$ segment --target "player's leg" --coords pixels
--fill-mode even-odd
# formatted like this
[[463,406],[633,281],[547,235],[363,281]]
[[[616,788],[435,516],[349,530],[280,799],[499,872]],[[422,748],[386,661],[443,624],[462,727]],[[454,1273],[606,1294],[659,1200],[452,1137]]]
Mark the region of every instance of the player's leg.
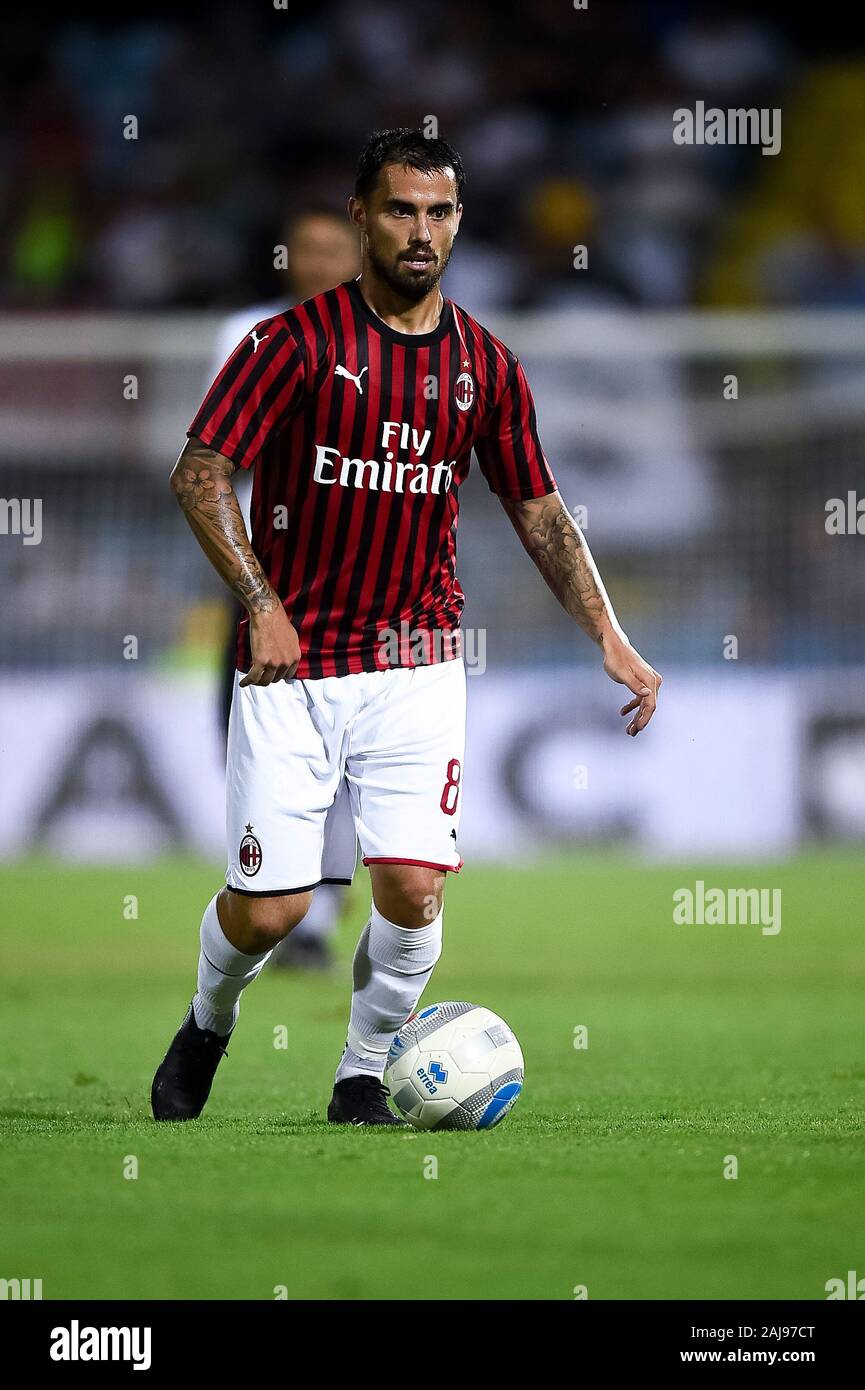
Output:
[[152,1111],[156,1120],[187,1120],[197,1118],[208,1099],[217,1067],[225,1053],[238,1016],[241,992],[259,975],[275,947],[302,918],[313,896],[311,892],[271,897],[242,897],[225,888],[210,901],[201,921],[197,989],[185,1018],[153,1080],[151,1091]]
[[334,1122],[394,1123],[381,1083],[392,1038],[416,1008],[442,950],[443,892],[446,873],[462,866],[456,847],[465,720],[465,685],[462,664],[453,662],[446,665],[378,673],[382,697],[369,702],[354,731],[346,769],[365,863],[370,869],[373,891],[370,916],[359,941],[353,963],[353,988],[346,1046],[338,1068],[328,1116]]
[[243,896],[224,888],[214,898],[205,910],[200,933],[201,948],[198,971],[198,988],[191,1005],[198,1027],[213,1031],[220,1037],[228,1037],[236,1022],[241,991],[257,977],[273,950],[302,920],[314,896],[311,891],[264,897]]
[[382,1079],[392,1038],[415,1010],[442,950],[443,871],[419,866],[370,865],[373,893],[370,917],[360,937],[353,960],[353,988],[346,1045],[336,1073],[334,1090],[327,1117],[333,1122],[403,1124],[388,1107]]
[[[343,727],[340,690],[331,693],[326,719],[320,716],[313,693],[300,682],[241,688],[236,680],[229,730],[226,788],[229,859],[226,888],[207,906],[201,923],[198,986],[191,1008],[155,1077],[152,1090],[153,1113],[156,1119],[191,1119],[201,1112],[237,1017],[241,992],[257,977],[277,943],[302,920],[321,877],[329,806],[335,801],[342,778]],[[350,880],[354,851],[353,837],[350,856],[345,855],[345,878]]]
[[369,919],[358,942],[353,963],[353,988],[347,1043],[336,1073],[337,1082],[352,1076],[373,1075],[382,1078],[392,1038],[415,1009],[442,950],[444,872],[420,866],[371,864],[370,868],[373,896]]

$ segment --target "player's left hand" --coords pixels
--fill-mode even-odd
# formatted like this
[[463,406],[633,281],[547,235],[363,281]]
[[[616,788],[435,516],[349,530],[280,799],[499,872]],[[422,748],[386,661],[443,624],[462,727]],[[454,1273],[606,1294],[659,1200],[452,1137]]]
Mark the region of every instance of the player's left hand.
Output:
[[604,669],[613,681],[625,685],[635,697],[620,710],[622,717],[636,711],[626,730],[627,734],[634,737],[648,725],[656,710],[658,697],[663,677],[644,660],[628,641],[613,634],[604,641]]

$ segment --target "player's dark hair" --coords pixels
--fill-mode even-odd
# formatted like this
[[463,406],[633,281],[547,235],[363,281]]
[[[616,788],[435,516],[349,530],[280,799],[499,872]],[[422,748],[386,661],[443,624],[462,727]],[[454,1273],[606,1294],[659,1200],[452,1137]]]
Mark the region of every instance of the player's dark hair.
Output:
[[366,199],[375,187],[380,170],[388,164],[398,164],[424,173],[439,172],[452,169],[455,177],[457,202],[461,202],[465,178],[464,166],[458,152],[443,138],[427,138],[421,130],[404,127],[373,132],[362,151],[358,162],[355,184],[355,196]]

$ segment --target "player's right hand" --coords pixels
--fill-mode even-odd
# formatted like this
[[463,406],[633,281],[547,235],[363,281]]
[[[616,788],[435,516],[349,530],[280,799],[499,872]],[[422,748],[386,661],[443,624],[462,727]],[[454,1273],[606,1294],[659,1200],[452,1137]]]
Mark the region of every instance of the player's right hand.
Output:
[[293,678],[301,656],[299,637],[283,607],[279,605],[271,611],[254,613],[250,617],[250,637],[252,664],[248,673],[240,682],[241,687],[252,685],[267,686],[274,682]]

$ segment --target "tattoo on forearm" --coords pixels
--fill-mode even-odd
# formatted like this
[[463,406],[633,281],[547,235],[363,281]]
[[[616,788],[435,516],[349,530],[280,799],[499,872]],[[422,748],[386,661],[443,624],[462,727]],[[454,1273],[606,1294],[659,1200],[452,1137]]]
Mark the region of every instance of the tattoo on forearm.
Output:
[[600,641],[605,620],[614,621],[606,594],[583,536],[557,493],[527,504],[506,502],[505,507],[527,551],[548,585],[564,608],[594,640]]
[[237,499],[230,481],[234,469],[228,460],[201,444],[189,442],[179,458],[171,478],[172,487],[191,527],[205,553],[218,572],[250,613],[269,612],[279,606],[279,599],[269,582],[252,548]]

